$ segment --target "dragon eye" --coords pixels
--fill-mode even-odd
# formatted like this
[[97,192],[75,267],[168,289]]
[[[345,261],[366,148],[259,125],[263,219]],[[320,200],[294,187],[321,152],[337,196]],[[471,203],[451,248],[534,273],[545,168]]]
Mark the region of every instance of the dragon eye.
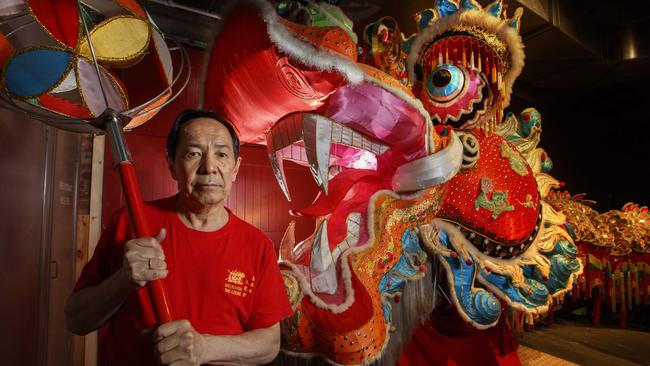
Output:
[[447,102],[455,98],[463,89],[465,78],[463,71],[458,67],[448,64],[442,64],[438,66],[429,74],[426,85],[427,92],[432,100],[441,103]]

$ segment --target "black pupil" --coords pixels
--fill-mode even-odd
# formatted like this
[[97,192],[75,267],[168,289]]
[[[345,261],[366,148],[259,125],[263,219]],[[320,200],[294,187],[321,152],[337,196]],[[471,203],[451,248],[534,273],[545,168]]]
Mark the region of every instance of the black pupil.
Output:
[[443,69],[435,72],[432,79],[434,87],[442,87],[446,86],[450,83],[452,76],[449,70]]

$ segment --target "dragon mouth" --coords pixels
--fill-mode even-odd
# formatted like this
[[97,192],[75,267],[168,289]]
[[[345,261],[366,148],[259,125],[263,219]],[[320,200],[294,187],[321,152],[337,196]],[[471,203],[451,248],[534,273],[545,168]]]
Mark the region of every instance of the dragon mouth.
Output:
[[[339,183],[339,179],[335,179],[338,175],[350,177],[357,169],[360,173],[377,170],[377,157],[388,151],[391,147],[376,139],[321,115],[310,113],[296,113],[287,116],[275,124],[266,134],[267,152],[275,177],[287,200],[291,200],[283,164],[285,159],[307,167],[322,192],[318,197],[346,202],[353,199],[356,191],[353,184],[349,186]],[[310,284],[312,294],[328,304],[340,304],[351,295],[347,293],[347,286],[340,286],[342,279],[336,270],[340,257],[349,249],[357,246],[367,238],[364,210],[357,206],[330,213],[321,212],[309,215],[316,217],[316,228],[310,236],[298,242],[295,236],[295,224],[291,223],[287,229],[280,244],[280,262],[291,267]],[[334,216],[341,217],[344,229],[328,228],[330,222],[339,222]],[[310,207],[302,209],[298,213],[308,211],[318,205],[316,200]],[[330,188],[335,186],[338,188],[327,197]],[[343,197],[333,197],[342,194],[346,195]]]
[[483,233],[479,230],[468,227],[453,220],[446,219],[442,219],[456,226],[459,231],[477,250],[490,257],[505,259],[510,259],[518,256],[524,253],[533,243],[542,225],[542,213],[540,209],[537,219],[536,224],[532,232],[528,238],[522,242],[518,243],[508,243],[489,237],[490,235]]
[[268,157],[276,179],[288,201],[292,201],[283,167],[284,160],[292,161],[300,165],[308,167],[314,179],[324,194],[328,194],[329,181],[342,171],[348,169],[377,169],[377,156],[384,154],[390,147],[376,139],[368,136],[321,115],[309,113],[297,113],[287,116],[276,123],[266,135]]

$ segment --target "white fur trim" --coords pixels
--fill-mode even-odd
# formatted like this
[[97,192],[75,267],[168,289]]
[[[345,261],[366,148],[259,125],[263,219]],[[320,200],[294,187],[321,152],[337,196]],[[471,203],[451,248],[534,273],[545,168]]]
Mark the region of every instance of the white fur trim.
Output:
[[335,71],[343,75],[351,84],[357,84],[363,81],[363,71],[352,61],[326,49],[317,48],[308,42],[297,37],[283,25],[278,20],[278,16],[272,5],[266,1],[262,0],[242,0],[251,4],[260,10],[260,13],[267,25],[267,31],[270,38],[274,45],[282,52],[286,54],[291,58],[307,66],[313,67],[323,71]]
[[[333,16],[327,11],[318,3],[314,1],[310,0],[309,2],[309,6],[313,6],[315,8],[319,11],[330,21],[344,31],[348,36],[356,45],[358,42],[358,38],[356,34],[345,26],[341,21]],[[345,17],[347,21],[352,22],[342,11],[340,14]]]
[[338,305],[326,303],[313,292],[311,285],[297,265],[294,264],[287,261],[280,261],[279,264],[287,266],[291,268],[293,274],[297,279],[304,294],[308,296],[311,301],[316,307],[330,311],[335,314],[341,313],[347,310],[354,302],[355,296],[351,281],[351,270],[349,266],[348,258],[350,251],[346,250],[341,257],[341,267],[343,280],[345,288],[345,298],[344,302]]
[[456,25],[461,24],[477,25],[496,35],[508,45],[508,50],[510,54],[510,69],[504,76],[505,93],[504,108],[509,105],[511,92],[514,82],[523,69],[525,56],[523,50],[524,46],[518,33],[513,28],[509,26],[508,21],[488,15],[485,12],[477,10],[468,10],[464,11],[459,11],[451,15],[434,22],[419,33],[411,47],[407,60],[408,64],[409,80],[411,83],[415,83],[415,72],[414,67],[418,59],[423,48],[431,42],[437,36]]

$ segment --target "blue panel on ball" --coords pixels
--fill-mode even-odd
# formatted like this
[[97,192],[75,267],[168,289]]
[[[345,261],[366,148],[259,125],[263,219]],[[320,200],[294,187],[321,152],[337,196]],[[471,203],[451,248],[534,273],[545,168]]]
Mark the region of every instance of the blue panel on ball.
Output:
[[38,49],[25,52],[14,57],[8,62],[5,73],[5,81],[7,90],[16,97],[26,97],[37,96],[47,91],[53,87],[63,78],[72,57],[72,54],[63,51],[44,49]]

